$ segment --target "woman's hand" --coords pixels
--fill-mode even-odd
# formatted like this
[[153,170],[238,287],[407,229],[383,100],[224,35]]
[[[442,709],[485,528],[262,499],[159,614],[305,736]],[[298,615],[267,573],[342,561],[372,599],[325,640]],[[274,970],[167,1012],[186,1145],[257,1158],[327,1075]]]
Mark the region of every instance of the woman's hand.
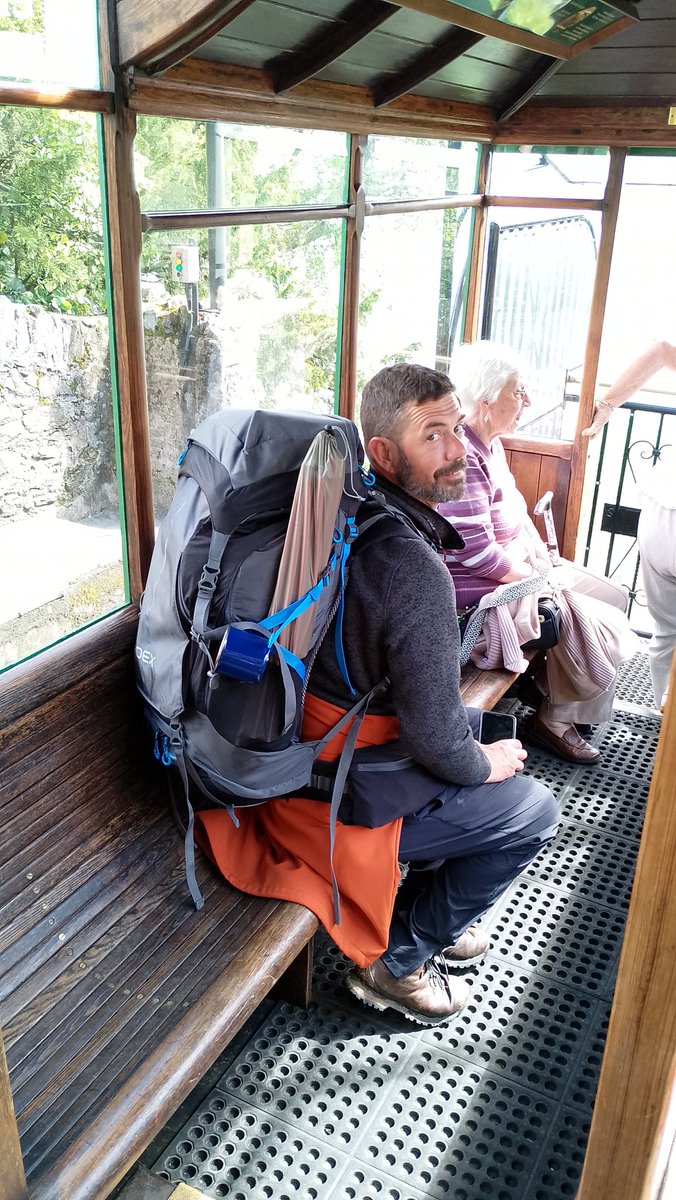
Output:
[[491,771],[485,782],[490,783],[499,782],[512,777],[523,768],[527,753],[518,739],[506,739],[494,743],[482,744],[481,748],[488,759],[491,766]]
[[593,438],[599,433],[608,420],[614,409],[620,406],[645,384],[655,372],[665,367],[676,371],[676,345],[664,340],[656,342],[640,355],[620,376],[611,386],[602,400],[597,403],[592,424],[581,432],[584,438]]
[[497,582],[501,584],[520,581],[529,578],[535,573],[532,563],[526,559],[521,562],[513,562],[509,571],[501,578]]
[[593,418],[591,425],[583,430],[581,436],[585,438],[593,439],[599,434],[607,422],[613,410],[613,406],[603,400],[597,402]]

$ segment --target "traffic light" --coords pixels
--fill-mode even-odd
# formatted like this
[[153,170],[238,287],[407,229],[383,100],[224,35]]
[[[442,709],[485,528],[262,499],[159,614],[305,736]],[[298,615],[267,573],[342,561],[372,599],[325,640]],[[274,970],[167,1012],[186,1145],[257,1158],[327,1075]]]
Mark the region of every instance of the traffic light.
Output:
[[171,246],[171,264],[172,278],[177,282],[185,284],[199,283],[199,255],[197,245],[188,245]]
[[183,267],[184,263],[183,256],[183,247],[177,247],[172,249],[172,268],[174,278],[178,281],[182,281],[183,275]]

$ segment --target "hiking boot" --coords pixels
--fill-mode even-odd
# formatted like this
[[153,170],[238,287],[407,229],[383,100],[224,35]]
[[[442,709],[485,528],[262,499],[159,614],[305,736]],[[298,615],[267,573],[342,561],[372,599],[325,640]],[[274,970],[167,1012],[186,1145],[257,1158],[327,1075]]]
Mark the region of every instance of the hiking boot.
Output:
[[489,945],[489,938],[478,925],[472,925],[457,939],[454,944],[443,949],[441,953],[449,966],[472,966],[479,965],[483,958]]
[[392,1007],[409,1019],[427,1025],[435,1025],[447,1020],[463,1008],[469,997],[469,986],[463,981],[449,978],[442,965],[432,959],[407,976],[397,979],[379,958],[369,968],[352,970],[347,977],[347,984],[353,994],[365,1003],[381,1011]]

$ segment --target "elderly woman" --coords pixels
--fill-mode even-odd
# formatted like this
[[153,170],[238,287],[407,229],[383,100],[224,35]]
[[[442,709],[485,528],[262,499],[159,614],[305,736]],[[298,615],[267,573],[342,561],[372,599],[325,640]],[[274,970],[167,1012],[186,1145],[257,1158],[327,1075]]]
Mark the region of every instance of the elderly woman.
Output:
[[[525,580],[547,569],[566,611],[557,646],[547,651],[546,672],[539,684],[544,697],[531,728],[531,739],[566,759],[580,763],[594,763],[600,751],[586,742],[577,728],[608,719],[612,706],[617,666],[639,648],[624,615],[627,594],[607,580],[600,579],[565,562],[553,569],[547,548],[528,514],[526,504],[508,467],[500,436],[514,432],[530,402],[515,354],[505,348],[486,341],[461,346],[452,359],[452,378],[466,417],[467,471],[464,499],[441,504],[438,510],[454,524],[466,543],[463,549],[448,554],[447,562],[456,588],[458,611],[476,604],[499,585]],[[586,668],[597,659],[604,667],[596,676]],[[580,668],[584,648],[585,669]]]

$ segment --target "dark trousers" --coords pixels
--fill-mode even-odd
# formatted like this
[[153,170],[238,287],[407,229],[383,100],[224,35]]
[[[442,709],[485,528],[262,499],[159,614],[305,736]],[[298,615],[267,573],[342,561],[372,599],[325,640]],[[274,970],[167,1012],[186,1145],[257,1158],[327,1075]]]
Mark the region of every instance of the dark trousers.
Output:
[[[399,851],[399,861],[415,864],[397,895],[390,930],[389,946],[381,959],[397,978],[410,974],[441,949],[450,945],[501,896],[508,886],[557,833],[559,816],[557,804],[548,788],[533,779],[519,775],[502,782],[464,787],[451,784],[421,810],[403,821]],[[471,725],[476,733],[475,710],[467,710]]]

